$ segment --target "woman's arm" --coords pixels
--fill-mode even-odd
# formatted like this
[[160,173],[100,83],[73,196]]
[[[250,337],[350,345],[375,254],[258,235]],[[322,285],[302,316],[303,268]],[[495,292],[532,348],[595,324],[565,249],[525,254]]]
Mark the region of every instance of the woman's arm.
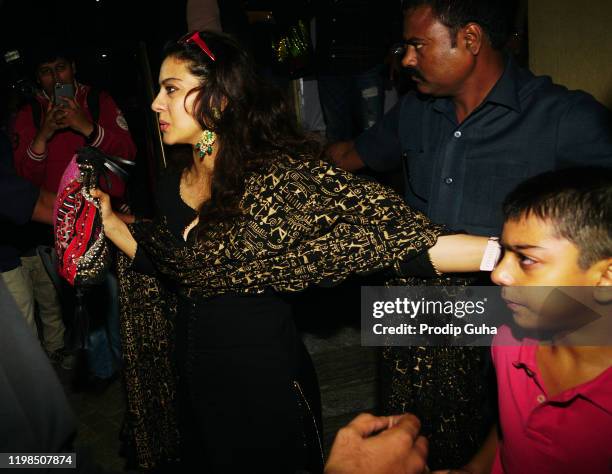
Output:
[[110,202],[110,196],[96,188],[91,193],[92,197],[100,199],[100,208],[105,234],[119,249],[132,259],[136,256],[137,243],[130,232],[126,224],[112,209]]
[[488,241],[488,237],[475,236],[463,234],[448,235],[440,236],[434,246],[429,249],[429,256],[436,270],[441,273],[478,272]]

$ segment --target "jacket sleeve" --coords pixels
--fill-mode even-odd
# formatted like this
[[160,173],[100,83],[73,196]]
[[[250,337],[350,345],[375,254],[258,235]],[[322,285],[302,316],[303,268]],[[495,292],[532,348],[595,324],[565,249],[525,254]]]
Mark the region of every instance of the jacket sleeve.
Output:
[[13,154],[16,173],[39,187],[42,185],[46,170],[47,159],[47,153],[37,154],[32,151],[31,145],[38,130],[34,123],[32,112],[31,105],[26,105],[19,110],[14,123],[12,132],[13,136]]

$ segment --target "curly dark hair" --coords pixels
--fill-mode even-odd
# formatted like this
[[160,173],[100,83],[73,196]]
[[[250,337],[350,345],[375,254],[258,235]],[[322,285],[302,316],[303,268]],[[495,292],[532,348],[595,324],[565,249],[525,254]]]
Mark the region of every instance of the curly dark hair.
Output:
[[[298,125],[296,116],[280,89],[264,80],[256,74],[253,62],[247,53],[231,36],[210,32],[199,32],[200,38],[204,40],[215,57],[214,61],[194,42],[175,41],[166,46],[163,55],[164,59],[170,57],[186,62],[189,72],[200,80],[200,85],[187,94],[196,94],[193,115],[202,127],[214,131],[217,135],[218,149],[212,179],[211,198],[201,207],[197,232],[199,238],[202,230],[213,224],[223,223],[241,214],[239,202],[244,192],[245,181],[248,174],[263,170],[275,160],[287,155],[302,159],[315,159],[321,157],[321,143],[313,136],[305,134]],[[190,156],[181,158],[176,164],[183,170],[189,168],[193,163]]]

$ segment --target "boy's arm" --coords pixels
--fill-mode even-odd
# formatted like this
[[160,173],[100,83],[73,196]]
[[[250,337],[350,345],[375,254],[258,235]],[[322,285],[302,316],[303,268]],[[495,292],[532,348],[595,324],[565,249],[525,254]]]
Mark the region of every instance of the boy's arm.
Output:
[[498,445],[498,440],[497,425],[494,425],[491,429],[488,435],[480,449],[468,463],[460,469],[440,470],[432,472],[432,474],[490,474],[493,466]]

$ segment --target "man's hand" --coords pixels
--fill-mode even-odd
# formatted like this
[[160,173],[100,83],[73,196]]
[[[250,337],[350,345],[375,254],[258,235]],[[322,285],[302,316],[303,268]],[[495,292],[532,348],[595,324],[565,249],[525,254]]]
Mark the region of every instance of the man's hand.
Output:
[[427,441],[424,437],[419,436],[420,422],[414,415],[408,414],[399,416],[377,417],[367,414],[361,414],[343,428],[339,430],[331,450],[330,456],[325,469],[325,474],[418,474],[426,472],[426,460],[428,449]]
[[356,171],[364,167],[365,165],[361,159],[354,146],[354,142],[350,141],[346,141],[344,142],[337,142],[330,145],[326,148],[325,153],[332,161],[336,166],[347,171]]
[[[55,106],[51,103],[49,103],[41,126],[33,142],[40,142],[40,145],[45,146],[47,141],[51,139],[55,132],[63,127],[58,121],[58,113],[61,112],[61,108]],[[37,152],[39,151],[35,150],[33,151]]]
[[94,126],[87,116],[85,112],[73,98],[67,97],[62,97],[63,104],[60,108],[58,114],[58,123],[61,128],[69,128],[86,136],[88,136],[94,131]]

